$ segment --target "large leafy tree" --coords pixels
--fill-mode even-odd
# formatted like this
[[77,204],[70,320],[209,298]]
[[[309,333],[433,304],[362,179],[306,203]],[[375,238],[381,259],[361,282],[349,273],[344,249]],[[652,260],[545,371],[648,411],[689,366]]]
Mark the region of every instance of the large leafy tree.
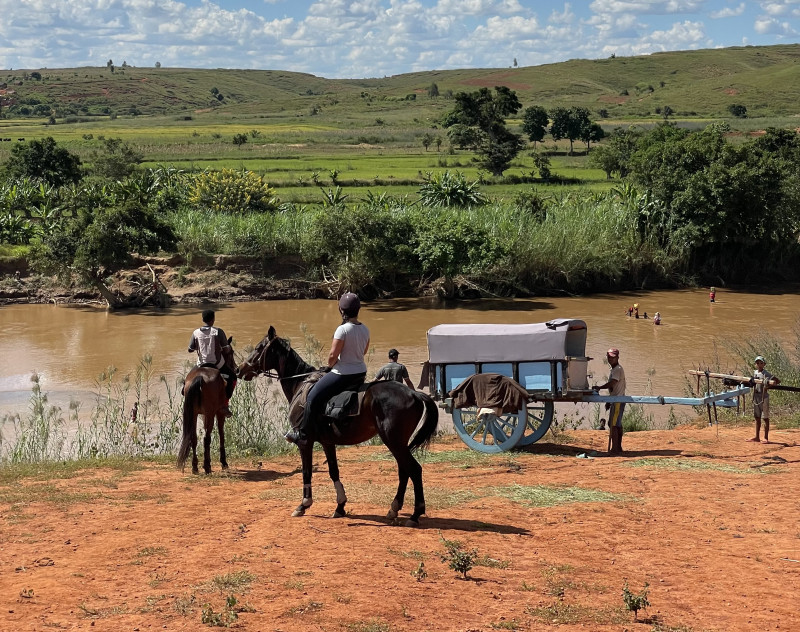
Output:
[[109,276],[131,262],[132,253],[149,254],[173,247],[177,239],[172,227],[145,204],[134,198],[113,205],[79,209],[75,218],[65,225],[64,229],[45,236],[32,252],[33,263],[41,272],[57,274],[63,281],[76,277],[95,286],[111,308],[125,306],[126,297],[114,294],[105,282]]
[[521,108],[521,104],[515,92],[504,86],[498,86],[492,91],[486,88],[470,93],[460,92],[454,96],[456,104],[453,110],[445,116],[443,123],[447,127],[459,124],[475,129],[479,137],[477,152],[480,157],[480,165],[496,176],[501,176],[522,148],[522,141],[520,136],[509,131],[505,123],[506,117],[517,113]]
[[82,178],[81,163],[80,158],[62,147],[58,147],[56,142],[51,136],[43,139],[32,140],[25,143],[16,143],[11,149],[10,156],[4,167],[6,175],[13,178],[27,177],[38,178],[56,186],[79,182]]
[[590,115],[588,109],[581,107],[564,108],[559,107],[552,110],[550,114],[552,120],[550,132],[554,140],[568,139],[570,143],[569,155],[573,154],[573,141],[584,138],[585,131],[591,127]]
[[764,266],[780,267],[780,259],[797,254],[797,241],[800,234],[800,199],[797,164],[798,154],[794,154],[794,160],[787,160],[760,141],[737,145],[726,142],[726,124],[714,123],[701,132],[688,133],[666,123],[642,138],[631,162],[631,179],[648,190],[653,201],[640,215],[640,226],[656,235],[663,246],[675,243],[692,251],[697,266],[715,274],[730,274],[736,271],[759,270],[755,276],[764,273]]
[[96,175],[115,180],[121,180],[132,174],[143,159],[143,155],[128,143],[119,138],[109,138],[104,140],[100,149],[92,153],[93,170]]
[[542,141],[547,131],[549,120],[548,114],[544,107],[537,105],[527,107],[523,112],[523,123],[522,130],[534,144],[534,149],[537,142]]

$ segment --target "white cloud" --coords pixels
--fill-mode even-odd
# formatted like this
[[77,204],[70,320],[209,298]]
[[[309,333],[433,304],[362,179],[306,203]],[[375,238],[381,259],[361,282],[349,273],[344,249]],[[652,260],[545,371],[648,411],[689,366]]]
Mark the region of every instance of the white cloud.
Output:
[[760,5],[762,9],[767,15],[774,16],[784,16],[788,15],[797,17],[800,16],[800,0],[773,0],[769,1],[761,2]]
[[764,35],[791,36],[797,35],[797,31],[786,21],[782,21],[772,18],[758,18],[754,24],[754,30],[758,33]]
[[696,13],[701,10],[705,2],[700,0],[593,0],[589,6],[592,11],[598,13],[621,13],[654,14]]
[[575,21],[575,15],[569,2],[564,4],[563,12],[559,12],[554,9],[549,18],[549,22],[555,24],[569,24]]
[[741,16],[744,13],[746,6],[744,2],[741,2],[736,8],[727,7],[718,11],[711,12],[710,17],[714,19],[718,19],[725,18]]

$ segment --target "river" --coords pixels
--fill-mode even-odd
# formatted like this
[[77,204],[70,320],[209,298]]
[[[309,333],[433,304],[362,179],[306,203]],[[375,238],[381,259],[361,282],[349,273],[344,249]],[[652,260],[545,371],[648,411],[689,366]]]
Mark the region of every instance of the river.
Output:
[[[800,287],[759,294],[718,288],[715,303],[709,302],[708,289],[601,294],[579,297],[485,300],[446,302],[435,299],[398,299],[365,303],[360,317],[371,330],[370,373],[374,373],[385,362],[388,349],[396,347],[416,384],[422,362],[427,358],[426,331],[439,323],[514,323],[541,322],[556,318],[581,318],[588,324],[587,355],[594,358],[588,365],[595,382],[605,381],[608,368],[604,363],[606,348],[613,346],[621,350],[620,361],[626,371],[628,394],[684,395],[686,370],[708,366],[735,369],[726,351],[726,339],[754,338],[765,332],[794,345],[800,299]],[[12,305],[0,307],[1,349],[3,361],[0,367],[0,415],[26,411],[31,390],[30,376],[36,371],[50,402],[66,410],[71,399],[82,401],[82,410],[91,409],[92,393],[98,375],[112,365],[123,375],[134,372],[144,354],[151,354],[155,375],[165,374],[171,382],[183,374],[187,360],[194,359],[186,350],[192,330],[201,324],[200,312],[209,306],[217,310],[217,324],[233,337],[238,354],[261,339],[272,324],[281,336],[289,337],[303,356],[304,338],[300,324],[323,344],[325,356],[334,330],[340,320],[335,300],[281,300],[209,305],[177,305],[166,310],[109,312],[98,306],[76,305]],[[627,317],[624,309],[637,302],[642,316],[647,312],[650,319]],[[663,318],[661,326],[654,326],[651,316],[658,310]]]

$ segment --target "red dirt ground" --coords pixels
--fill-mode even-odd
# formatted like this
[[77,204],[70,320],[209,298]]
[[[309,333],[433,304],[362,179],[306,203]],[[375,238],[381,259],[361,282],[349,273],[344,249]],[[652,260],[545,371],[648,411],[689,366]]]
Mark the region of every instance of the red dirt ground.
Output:
[[[220,474],[216,454],[211,477],[183,474],[164,464],[134,463],[132,469],[87,469],[61,477],[34,476],[0,486],[0,621],[1,631],[88,630],[203,630],[203,605],[210,621],[226,612],[226,597],[236,596],[234,629],[252,631],[344,630],[357,632],[535,630],[748,631],[800,629],[797,597],[800,586],[800,431],[773,431],[771,445],[746,443],[750,428],[686,428],[626,434],[623,457],[575,458],[605,448],[606,433],[577,430],[564,445],[543,443],[524,451],[490,457],[471,452],[453,436],[437,441],[424,471],[429,513],[417,529],[389,525],[384,517],[396,483],[394,463],[381,446],[341,450],[342,477],[350,499],[347,518],[330,519],[335,497],[320,452],[315,453],[315,503],[304,518],[289,517],[302,492],[296,454],[268,460],[235,462],[228,474]],[[610,502],[576,502],[536,508],[500,495],[501,488],[538,485],[603,491],[618,496]],[[465,550],[476,549],[480,560],[464,580],[439,559],[445,551],[442,538],[461,542]],[[626,580],[636,593],[648,582],[650,607],[635,620],[623,607],[622,588]]]

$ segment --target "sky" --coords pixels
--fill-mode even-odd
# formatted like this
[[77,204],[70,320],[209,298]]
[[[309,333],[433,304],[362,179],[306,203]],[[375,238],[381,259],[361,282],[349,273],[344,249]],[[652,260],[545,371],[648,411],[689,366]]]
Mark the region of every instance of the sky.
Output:
[[267,69],[305,72],[329,78],[373,78],[420,71],[468,68],[496,68],[537,65],[579,58],[592,59],[646,54],[661,51],[800,42],[800,0],[595,0],[588,2],[561,2],[517,0],[0,0],[0,69],[20,69],[104,66],[110,58],[117,65],[178,67]]

